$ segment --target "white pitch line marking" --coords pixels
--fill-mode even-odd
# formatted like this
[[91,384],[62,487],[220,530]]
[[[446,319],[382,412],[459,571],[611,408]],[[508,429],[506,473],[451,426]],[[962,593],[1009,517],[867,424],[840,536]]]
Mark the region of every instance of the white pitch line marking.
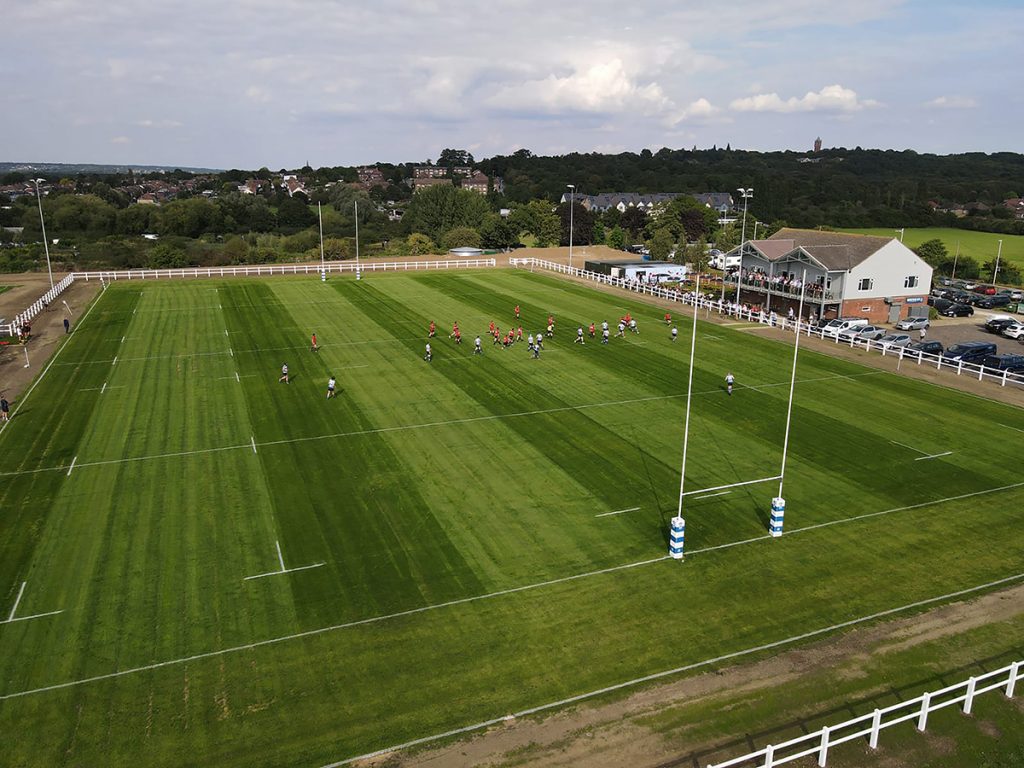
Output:
[[732,492],[727,490],[726,491],[722,491],[715,493],[710,494],[703,496],[698,496],[693,500],[700,500],[729,494]]
[[925,460],[951,455],[954,451],[948,451],[932,455],[927,455],[919,457],[914,459],[916,461]]
[[282,572],[287,570],[284,562],[279,540],[276,540],[275,543]]
[[595,518],[605,517],[606,516],[617,515],[630,512],[639,510],[640,506],[631,508],[614,511],[602,513],[595,515]]
[[233,357],[233,350],[232,348],[228,348],[230,349],[228,350],[231,357]]
[[229,335],[228,331],[226,328],[224,331],[225,336],[228,337]]
[[255,453],[256,455],[257,451],[256,445],[254,440],[254,436],[251,436],[251,444],[254,455]]
[[112,362],[112,365],[116,365],[118,358],[116,355]]
[[133,311],[133,317],[136,314],[137,310],[137,308],[134,308]]
[[240,379],[239,374],[236,370],[235,375],[236,381],[240,383]]
[[121,343],[125,343],[124,342],[126,338],[125,336],[122,336],[121,341]]
[[75,464],[77,460],[77,454],[73,459],[71,464],[67,472],[67,476],[70,476],[74,468]]
[[16,611],[21,599],[26,586],[27,582],[22,582],[21,586],[17,595],[16,600],[7,620],[8,622],[13,621]]
[[1000,423],[999,425],[1012,430],[1024,433],[1024,429],[1021,429]]
[[[0,701],[70,688],[101,681],[239,652],[356,627],[441,609],[538,589],[591,577],[659,563],[669,559],[668,554],[659,557],[566,576],[555,579],[467,597],[390,614],[360,619],[351,622],[313,629],[290,635],[281,636],[150,664],[37,688],[0,695]],[[856,516],[788,530],[782,536],[790,536],[824,527],[862,521],[866,519],[986,494],[1012,490],[1024,486],[1022,482],[984,490]],[[772,540],[766,533],[758,537],[690,551],[691,555]],[[1024,573],[932,600],[940,600],[1024,578]]]
[[100,391],[102,395],[104,393],[107,387],[107,382],[105,382]]
[[318,563],[296,567],[280,571],[269,572],[246,577],[244,580],[253,580],[275,575],[281,575],[301,571],[312,569],[324,566],[326,564],[322,562]]

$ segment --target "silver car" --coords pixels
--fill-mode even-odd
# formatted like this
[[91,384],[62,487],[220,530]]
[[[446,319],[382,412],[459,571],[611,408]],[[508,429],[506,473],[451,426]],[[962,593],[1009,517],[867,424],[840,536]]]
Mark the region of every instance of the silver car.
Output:
[[918,330],[930,327],[930,322],[927,317],[915,317],[913,318],[906,318],[896,323],[895,328],[899,330]]
[[850,329],[851,330],[858,331],[856,335],[857,339],[862,340],[877,340],[886,335],[886,329],[882,327],[869,325],[865,327]]
[[886,335],[879,339],[877,343],[887,349],[892,349],[906,346],[912,342],[910,334],[900,333],[892,333]]

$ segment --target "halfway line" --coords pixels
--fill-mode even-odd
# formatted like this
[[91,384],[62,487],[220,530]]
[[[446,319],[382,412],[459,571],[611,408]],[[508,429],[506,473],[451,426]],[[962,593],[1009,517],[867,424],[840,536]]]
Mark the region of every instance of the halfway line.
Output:
[[621,514],[639,510],[640,506],[631,508],[614,511],[602,513],[595,515],[595,518]]

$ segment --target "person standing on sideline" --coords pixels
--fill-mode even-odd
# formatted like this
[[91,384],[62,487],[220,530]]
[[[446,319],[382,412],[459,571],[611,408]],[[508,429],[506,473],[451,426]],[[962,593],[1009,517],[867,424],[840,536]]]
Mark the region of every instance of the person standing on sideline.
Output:
[[70,322],[69,320],[66,316],[63,321],[66,335],[70,332]]
[[278,382],[290,383],[289,378],[289,372],[287,364],[283,364],[281,370],[281,375]]
[[478,334],[475,339],[475,343],[473,355],[483,354],[482,353],[481,338]]
[[330,373],[329,378],[327,385],[327,399],[330,399],[335,396],[336,379]]
[[927,334],[926,332],[926,328],[922,327],[919,332],[919,339],[922,343],[925,339]]
[[725,378],[725,380],[727,387],[727,394],[731,396],[733,392],[733,388],[735,380],[735,378],[730,371]]
[[425,347],[425,358],[424,356],[425,361],[430,362],[432,361],[432,352],[430,343],[428,342]]
[[678,330],[676,326],[673,326],[671,330],[671,341],[674,342],[676,341],[678,333]]
[[8,401],[4,396],[0,396],[0,421],[9,421],[10,417],[9,413],[10,405]]
[[318,352],[319,350],[317,339],[315,332],[311,336],[311,352]]

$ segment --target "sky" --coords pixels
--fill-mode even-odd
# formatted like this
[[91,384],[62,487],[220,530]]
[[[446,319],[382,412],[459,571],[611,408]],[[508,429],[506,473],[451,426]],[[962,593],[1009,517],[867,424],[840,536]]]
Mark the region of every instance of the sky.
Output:
[[139,0],[0,0],[5,29],[0,67],[5,114],[0,123],[0,161],[147,164],[221,168],[287,168],[435,160],[444,147],[467,149],[478,159],[526,148],[538,155],[720,146],[757,150],[809,150],[818,135],[825,146],[906,149],[936,153],[1021,151],[1024,100],[1016,69],[1024,35],[1024,1],[980,0],[974,4],[941,0],[736,0],[717,4],[690,0],[564,3],[547,0],[374,0],[265,0],[146,2]]

